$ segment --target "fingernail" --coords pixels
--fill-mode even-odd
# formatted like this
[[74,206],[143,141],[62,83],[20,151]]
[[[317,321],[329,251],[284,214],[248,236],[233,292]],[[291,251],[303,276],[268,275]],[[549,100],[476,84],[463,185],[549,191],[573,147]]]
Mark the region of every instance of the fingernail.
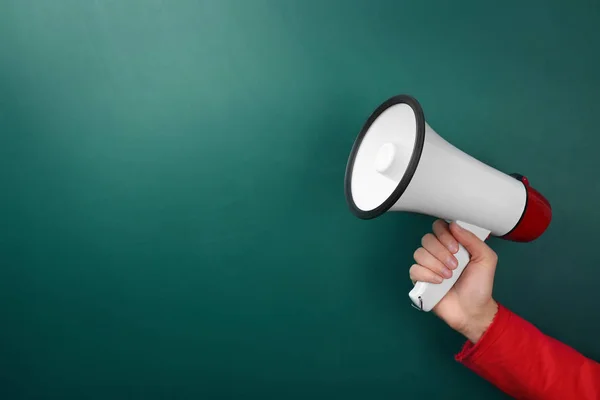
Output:
[[445,278],[451,278],[452,276],[452,271],[448,269],[443,269],[443,271],[442,272]]
[[437,283],[439,284],[443,282],[443,278],[437,275],[436,276],[434,279],[436,284]]
[[446,263],[446,264],[449,268],[454,269],[458,266],[458,263],[455,257],[449,257]]
[[458,244],[454,243],[450,243],[448,246],[449,251],[454,254],[454,253],[458,252],[459,248],[458,249]]

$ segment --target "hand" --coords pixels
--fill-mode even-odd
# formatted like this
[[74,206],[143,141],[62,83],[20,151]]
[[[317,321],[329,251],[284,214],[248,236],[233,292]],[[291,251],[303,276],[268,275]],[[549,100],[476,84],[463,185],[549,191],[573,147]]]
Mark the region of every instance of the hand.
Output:
[[454,255],[458,250],[458,243],[462,244],[471,256],[470,261],[458,280],[441,301],[433,308],[433,312],[446,322],[449,326],[462,334],[473,343],[477,342],[491,323],[498,309],[498,305],[492,297],[493,284],[497,260],[497,255],[492,249],[472,233],[462,228],[454,222],[449,226],[444,220],[436,220],[433,225],[433,233],[426,234],[422,239],[422,247],[415,251],[414,256],[416,263],[410,269],[410,277],[414,284],[417,281],[435,283],[441,283],[443,278],[448,278],[452,276],[452,272],[457,266],[457,261]]

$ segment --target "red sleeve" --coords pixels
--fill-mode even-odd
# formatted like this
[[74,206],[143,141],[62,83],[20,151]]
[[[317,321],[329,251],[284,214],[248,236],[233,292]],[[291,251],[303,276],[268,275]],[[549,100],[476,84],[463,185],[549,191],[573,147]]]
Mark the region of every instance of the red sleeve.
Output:
[[511,396],[518,399],[562,400],[569,399],[585,400],[590,399],[600,399],[600,364],[585,357],[570,347],[544,334],[531,324],[499,304],[498,312],[489,328],[475,345],[468,341],[455,359]]

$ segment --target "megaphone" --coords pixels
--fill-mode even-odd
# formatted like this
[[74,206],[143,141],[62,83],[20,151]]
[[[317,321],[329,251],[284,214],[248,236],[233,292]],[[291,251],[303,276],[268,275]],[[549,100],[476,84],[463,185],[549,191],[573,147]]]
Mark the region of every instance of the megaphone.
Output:
[[[426,123],[422,107],[416,99],[408,95],[397,95],[383,102],[369,117],[355,140],[347,164],[345,176],[345,196],[351,212],[357,217],[363,219],[373,219],[389,211],[403,211],[429,215],[458,223],[472,232],[482,240],[486,240],[490,235],[518,242],[529,242],[539,237],[549,226],[552,215],[550,203],[537,191],[531,187],[527,178],[518,174],[506,174],[481,162],[450,144],[439,135]],[[430,311],[446,294],[459,278],[470,258],[464,247],[459,244],[459,250],[455,255],[459,263],[451,278],[443,280],[440,284],[417,282],[408,295],[414,306],[423,311]]]

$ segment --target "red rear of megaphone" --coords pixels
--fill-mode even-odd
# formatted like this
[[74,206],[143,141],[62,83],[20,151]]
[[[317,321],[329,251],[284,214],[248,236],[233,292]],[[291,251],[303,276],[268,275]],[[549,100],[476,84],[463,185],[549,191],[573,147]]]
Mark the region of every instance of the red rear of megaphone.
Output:
[[[406,211],[429,215],[458,223],[484,240],[491,235],[514,241],[527,242],[538,238],[549,226],[552,214],[550,204],[540,193],[530,186],[526,178],[517,174],[508,175],[485,164],[458,149],[443,139],[426,123],[422,108],[416,99],[407,95],[398,95],[387,100],[372,113],[361,130],[350,153],[345,176],[345,193],[348,204],[353,214],[362,219],[371,219],[390,211]],[[459,252],[455,255],[459,263],[451,278],[445,280],[440,284],[417,282],[409,296],[415,306],[424,311],[430,311],[455,283],[468,263],[469,255],[463,247],[459,245]]]

